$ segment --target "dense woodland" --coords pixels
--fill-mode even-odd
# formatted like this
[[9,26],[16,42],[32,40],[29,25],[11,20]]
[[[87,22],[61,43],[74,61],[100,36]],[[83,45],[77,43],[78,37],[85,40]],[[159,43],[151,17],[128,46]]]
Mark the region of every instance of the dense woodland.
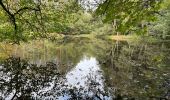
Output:
[[170,0],[0,0],[0,100],[170,100],[170,17]]
[[119,34],[126,35],[130,34],[145,35],[151,35],[163,39],[167,38],[169,34],[169,19],[170,1],[166,0],[103,0],[105,1],[95,0],[92,2],[84,0],[34,0],[27,1],[25,0],[0,0],[0,35],[1,41],[9,41],[17,43],[21,41],[26,41],[30,39],[44,38],[51,39],[55,39],[59,35],[64,35],[87,34],[104,35]]

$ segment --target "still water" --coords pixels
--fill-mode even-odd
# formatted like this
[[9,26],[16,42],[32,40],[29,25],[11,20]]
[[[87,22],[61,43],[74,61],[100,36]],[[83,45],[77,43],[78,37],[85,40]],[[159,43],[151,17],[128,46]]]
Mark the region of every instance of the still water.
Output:
[[1,44],[0,53],[0,99],[5,100],[161,100],[159,99],[166,100],[170,99],[170,47],[169,42],[160,42],[150,43],[138,41],[114,41],[98,39],[94,39],[92,40],[84,38],[81,39],[77,38],[73,40],[62,41],[58,42],[42,41],[36,41],[29,43],[22,44],[19,46],[13,45]]

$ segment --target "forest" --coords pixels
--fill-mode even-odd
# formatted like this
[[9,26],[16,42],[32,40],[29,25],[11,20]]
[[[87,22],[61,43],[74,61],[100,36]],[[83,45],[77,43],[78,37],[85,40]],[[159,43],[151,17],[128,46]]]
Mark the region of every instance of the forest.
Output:
[[0,0],[0,100],[170,100],[170,17],[170,0]]

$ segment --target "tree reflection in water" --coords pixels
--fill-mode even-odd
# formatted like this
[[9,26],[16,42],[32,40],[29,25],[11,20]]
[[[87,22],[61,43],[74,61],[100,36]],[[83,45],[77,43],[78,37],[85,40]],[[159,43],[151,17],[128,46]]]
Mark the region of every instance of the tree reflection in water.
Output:
[[44,65],[31,64],[27,62],[27,61],[20,58],[10,57],[3,62],[1,63],[0,72],[0,91],[1,99],[10,100],[19,100],[40,99],[59,99],[63,100],[72,99],[72,100],[79,99],[77,100],[85,99],[87,100],[92,99],[101,100],[104,98],[108,98],[108,96],[99,88],[101,84],[93,81],[95,76],[93,78],[88,76],[89,85],[88,89],[82,86],[78,87],[70,86],[72,85],[64,84],[67,82],[66,77],[65,79],[63,74],[62,76],[58,70],[58,65],[52,62],[48,62]]
[[33,92],[38,94],[39,91],[44,89],[45,88],[49,87],[51,83],[59,80],[58,77],[60,75],[57,69],[57,65],[51,62],[46,63],[46,65],[37,66],[36,64],[30,64],[25,60],[23,60],[19,58],[10,57],[2,63],[0,71],[1,78],[0,82],[1,80],[0,86],[1,90],[0,92],[3,98],[10,99],[24,99],[31,98],[33,94],[32,94]]
[[[121,99],[130,100],[169,100],[170,98],[170,56],[170,47],[169,43],[152,43],[138,42],[116,41],[90,40],[86,39],[85,41],[77,42],[81,40],[77,40],[75,43],[70,41],[59,47],[51,44],[46,53],[43,52],[42,47],[38,53],[36,52],[37,55],[32,56],[28,57],[28,62],[35,62],[42,59],[43,54],[47,54],[49,59],[44,61],[40,64],[32,64],[27,62],[24,57],[20,56],[22,58],[16,58],[12,57],[8,59],[1,63],[0,70],[0,97],[7,99],[40,99],[50,99],[48,98],[64,100],[63,99],[69,100],[67,99],[76,100],[74,99],[83,100],[104,100],[104,96],[106,100],[123,100]],[[82,60],[84,55],[88,57],[94,57],[99,64],[100,65],[95,64],[91,66],[86,65],[87,69],[82,66],[78,67]],[[102,74],[101,81],[96,81],[95,71],[99,71],[98,75]],[[85,84],[78,81],[88,80],[88,88],[81,86],[75,86]],[[84,72],[80,71],[88,71],[88,73],[83,80],[81,76]],[[94,70],[92,66],[96,67],[96,66],[101,68]],[[18,50],[17,56],[20,54],[20,50]],[[46,61],[53,61],[51,62],[44,63]],[[70,80],[74,79],[74,82],[70,81]],[[35,51],[40,48],[36,48],[36,50],[32,49]],[[29,55],[29,50],[26,49]],[[35,60],[31,58],[37,58]],[[56,61],[52,60],[56,58]],[[69,80],[68,77],[72,77]],[[75,83],[73,84],[67,84],[69,83]],[[38,54],[40,57],[37,57]],[[103,89],[99,88],[102,87]]]
[[139,100],[169,100],[170,98],[170,74],[169,57],[170,52],[169,45],[164,43],[155,43],[151,44],[147,43],[134,43],[128,44],[128,42],[123,42],[117,41],[116,40],[115,45],[111,46],[109,50],[105,51],[106,52],[104,56],[103,55],[99,55],[100,58],[98,59],[105,73],[105,81],[107,85],[108,86],[115,89],[114,94],[121,97],[122,99],[125,98]]

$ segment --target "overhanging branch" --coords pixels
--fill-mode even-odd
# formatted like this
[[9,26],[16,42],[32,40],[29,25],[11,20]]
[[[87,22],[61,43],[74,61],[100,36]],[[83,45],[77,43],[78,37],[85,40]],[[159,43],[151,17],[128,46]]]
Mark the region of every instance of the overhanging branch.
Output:
[[17,41],[19,41],[18,38],[17,31],[18,33],[18,27],[16,19],[17,21],[17,17],[15,17],[19,14],[23,14],[20,12],[29,11],[33,11],[37,12],[37,11],[41,12],[41,10],[39,6],[40,6],[39,4],[37,8],[35,7],[23,7],[19,9],[14,13],[12,12],[4,5],[3,0],[0,0],[0,7],[2,7],[2,10],[6,13],[9,18],[9,19],[14,27],[15,39],[14,41],[18,43]]
[[40,11],[40,9],[28,7],[24,7],[22,8],[21,8],[14,13],[14,16],[25,10],[38,11]]
[[2,1],[3,0],[0,0],[0,4],[3,9],[8,15],[9,16],[11,21],[12,21],[13,25],[14,25],[15,33],[17,33],[17,26],[16,22],[15,15],[10,12],[5,6]]

